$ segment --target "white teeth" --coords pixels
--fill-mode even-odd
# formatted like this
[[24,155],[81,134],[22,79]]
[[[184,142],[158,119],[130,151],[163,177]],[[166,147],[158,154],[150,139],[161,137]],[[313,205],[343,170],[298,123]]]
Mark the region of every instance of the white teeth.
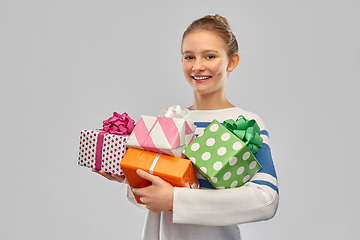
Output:
[[204,77],[206,76],[200,77],[194,77],[196,76],[192,77],[196,80],[202,80],[210,78],[211,77]]

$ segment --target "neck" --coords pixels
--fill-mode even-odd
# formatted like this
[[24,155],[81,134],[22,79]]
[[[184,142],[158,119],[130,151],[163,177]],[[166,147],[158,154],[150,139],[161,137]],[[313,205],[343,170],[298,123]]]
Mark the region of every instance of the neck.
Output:
[[195,92],[194,93],[194,104],[188,109],[193,110],[214,110],[230,108],[234,107],[227,99],[224,93],[199,94]]

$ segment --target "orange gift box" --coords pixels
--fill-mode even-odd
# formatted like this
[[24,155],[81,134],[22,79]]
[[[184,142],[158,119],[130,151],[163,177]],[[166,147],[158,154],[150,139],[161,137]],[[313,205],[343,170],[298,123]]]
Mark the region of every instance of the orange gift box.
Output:
[[[124,157],[120,163],[121,168],[123,171],[130,186],[134,188],[143,188],[151,185],[151,182],[140,177],[136,172],[137,169],[141,169],[159,177],[176,187],[200,188],[192,163],[189,159],[185,159],[138,149],[132,148],[130,147],[127,151]],[[134,194],[136,200],[139,204],[143,204],[138,195]]]

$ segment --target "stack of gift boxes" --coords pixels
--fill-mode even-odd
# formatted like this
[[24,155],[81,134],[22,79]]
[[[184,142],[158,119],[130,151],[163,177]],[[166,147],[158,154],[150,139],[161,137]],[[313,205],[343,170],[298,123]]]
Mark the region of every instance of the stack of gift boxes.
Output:
[[[262,141],[259,128],[254,120],[249,121],[241,116],[236,120],[227,120],[222,124],[215,120],[205,129],[202,135],[195,138],[195,125],[191,113],[186,109],[182,110],[179,106],[172,106],[167,111],[163,110],[159,116],[141,116],[136,124],[126,113],[120,114],[114,112],[114,116],[103,122],[103,130],[81,130],[79,160],[77,164],[118,175],[125,175],[130,186],[134,188],[140,188],[150,186],[150,182],[139,177],[135,172],[138,168],[160,177],[176,187],[200,188],[194,167],[217,189],[240,187],[250,180],[261,167],[254,155],[261,146]],[[136,201],[141,204],[139,196],[135,195]]]

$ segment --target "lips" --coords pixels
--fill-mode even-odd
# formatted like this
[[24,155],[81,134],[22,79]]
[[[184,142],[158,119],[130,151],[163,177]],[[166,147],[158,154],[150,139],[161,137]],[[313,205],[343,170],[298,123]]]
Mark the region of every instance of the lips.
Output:
[[211,78],[211,76],[190,76],[196,81],[202,81],[207,80]]

